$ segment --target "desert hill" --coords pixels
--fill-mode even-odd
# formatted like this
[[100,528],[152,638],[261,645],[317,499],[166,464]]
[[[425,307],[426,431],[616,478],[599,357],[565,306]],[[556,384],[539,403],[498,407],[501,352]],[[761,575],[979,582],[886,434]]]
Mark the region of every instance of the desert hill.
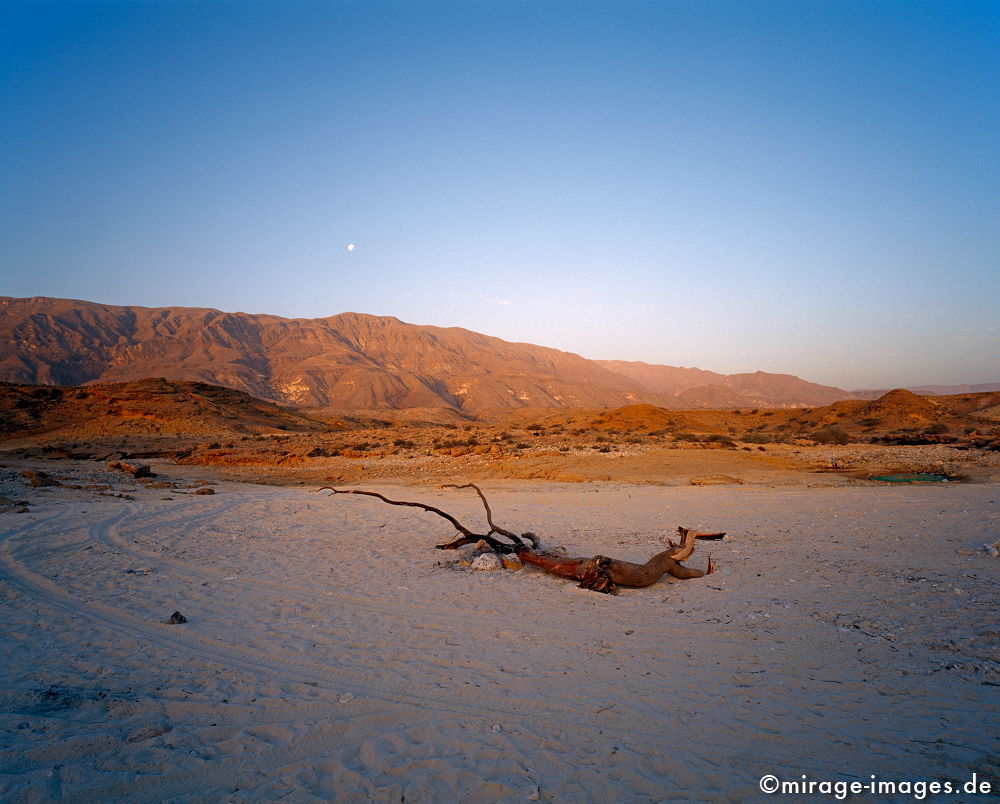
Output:
[[803,407],[823,405],[852,396],[842,389],[807,382],[793,375],[758,372],[726,375],[694,368],[683,368],[624,361],[596,361],[601,365],[635,381],[651,392],[675,397],[683,408],[784,407]]
[[566,411],[521,411],[510,413],[498,422],[503,425],[538,432],[602,432],[614,435],[667,435],[680,440],[697,440],[720,443],[725,439],[764,442],[802,439],[823,441],[872,441],[954,443],[960,441],[993,443],[1000,428],[1000,392],[934,397],[924,397],[903,389],[896,389],[875,400],[841,400],[830,405],[801,409],[667,409],[646,403],[613,408]]
[[831,405],[802,412],[796,420],[806,426],[814,428],[834,427],[853,435],[861,433],[914,433],[939,434],[983,430],[996,423],[990,409],[1000,401],[1000,395],[993,393],[956,396],[922,396],[905,389],[895,389],[872,401],[844,400]]
[[150,308],[113,306],[73,300],[0,297],[0,380],[24,384],[65,385],[132,381],[152,377],[217,384],[245,392],[261,399],[305,409],[349,410],[448,409],[470,416],[521,408],[606,407],[648,402],[665,408],[758,406],[789,407],[823,404],[851,396],[843,390],[813,384],[792,376],[762,373],[732,375],[619,361],[595,361],[555,349],[506,341],[463,329],[413,325],[394,318],[346,313],[319,319],[297,319],[196,308]]
[[[874,401],[848,400],[813,409],[674,410],[643,403],[611,408],[540,408],[515,410],[488,420],[452,422],[375,420],[356,415],[337,420],[321,419],[256,399],[240,391],[203,384],[155,379],[123,384],[102,383],[72,387],[0,385],[0,451],[10,458],[132,459],[165,458],[183,465],[211,466],[258,483],[265,477],[321,484],[404,477],[425,484],[491,478],[554,479],[566,482],[613,478],[630,482],[734,483],[800,467],[821,471],[846,467],[864,477],[901,472],[946,472],[955,477],[990,476],[1000,444],[999,393],[929,399],[898,390]],[[839,449],[845,444],[855,451],[809,457],[815,445]]]
[[[965,394],[975,394],[991,392],[1000,392],[1000,383],[987,383],[983,384],[972,384],[947,386],[943,385],[913,386],[905,389],[919,395],[926,396],[955,396]],[[851,392],[852,396],[862,399],[874,400],[888,393],[890,389],[885,388],[881,389],[859,389]]]
[[84,387],[30,386],[0,383],[0,437],[40,435],[79,436],[132,435],[187,435],[264,434],[327,431],[348,428],[348,423],[333,421],[322,422],[232,389],[195,382],[172,382],[161,379],[150,379],[129,383],[95,384]]

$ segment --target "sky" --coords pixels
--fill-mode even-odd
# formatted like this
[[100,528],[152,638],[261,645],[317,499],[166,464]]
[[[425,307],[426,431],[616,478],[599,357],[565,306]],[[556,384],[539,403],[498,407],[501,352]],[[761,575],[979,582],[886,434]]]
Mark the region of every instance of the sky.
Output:
[[351,311],[394,316],[411,323],[454,326],[603,359],[637,360],[733,373],[762,369],[846,388],[1000,382],[1000,2],[803,0],[444,2],[359,2],[0,3],[0,295],[74,298],[116,305],[187,306],[311,318]]

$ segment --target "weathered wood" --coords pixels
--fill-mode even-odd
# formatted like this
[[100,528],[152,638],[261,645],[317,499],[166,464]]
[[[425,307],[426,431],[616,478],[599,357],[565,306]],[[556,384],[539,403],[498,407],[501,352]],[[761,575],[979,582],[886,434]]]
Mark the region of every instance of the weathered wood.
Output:
[[[578,581],[581,587],[615,595],[619,586],[635,588],[650,586],[666,574],[681,579],[703,577],[713,572],[716,567],[710,556],[706,570],[685,567],[680,562],[693,554],[696,540],[712,540],[724,538],[725,532],[706,533],[679,527],[680,545],[668,540],[670,547],[641,564],[611,558],[603,555],[572,558],[541,550],[538,538],[532,533],[517,534],[499,526],[493,521],[492,510],[482,490],[473,483],[459,485],[449,484],[440,487],[460,489],[471,488],[476,492],[484,506],[489,530],[486,534],[476,534],[459,522],[455,517],[436,507],[417,502],[392,500],[377,492],[351,489],[339,489],[327,486],[320,488],[334,494],[354,494],[372,497],[391,505],[414,507],[438,515],[452,524],[460,534],[459,538],[447,543],[436,545],[437,549],[456,549],[464,545],[485,541],[496,553],[515,554],[525,563],[531,564],[553,575]],[[508,539],[510,543],[504,543],[495,538],[493,534]]]
[[528,550],[517,551],[518,556],[524,561],[553,574],[579,581],[581,586],[603,592],[614,593],[618,586],[641,588],[655,584],[665,573],[680,579],[702,577],[713,572],[716,566],[710,557],[706,571],[683,566],[679,561],[693,554],[695,539],[722,539],[725,533],[700,533],[684,528],[678,528],[683,540],[681,545],[676,545],[652,557],[644,565],[603,556],[568,558],[544,554]]

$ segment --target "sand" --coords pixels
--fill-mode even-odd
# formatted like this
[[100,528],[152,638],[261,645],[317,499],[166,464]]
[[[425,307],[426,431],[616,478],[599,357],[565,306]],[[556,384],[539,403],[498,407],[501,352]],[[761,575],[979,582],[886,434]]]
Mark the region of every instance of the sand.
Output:
[[[658,551],[677,525],[730,532],[726,541],[702,545],[688,564],[703,567],[709,552],[720,567],[712,576],[604,596],[534,570],[474,573],[432,547],[454,533],[436,516],[359,497],[325,497],[308,489],[219,482],[210,496],[192,489],[152,489],[102,474],[97,466],[48,470],[79,481],[112,480],[112,489],[30,488],[10,469],[0,479],[0,495],[30,502],[28,513],[0,512],[0,642],[0,801],[201,801],[558,802],[761,801],[760,777],[840,781],[987,780],[1000,789],[999,562],[978,548],[1000,538],[1000,486],[992,483],[909,486],[663,486],[505,481],[485,484],[498,521],[581,555],[601,553],[639,561]],[[438,504],[472,526],[483,520],[472,493],[385,484],[382,493]],[[917,800],[861,793],[851,801]],[[183,625],[163,623],[177,609],[188,619]],[[180,478],[190,468],[156,466]]]

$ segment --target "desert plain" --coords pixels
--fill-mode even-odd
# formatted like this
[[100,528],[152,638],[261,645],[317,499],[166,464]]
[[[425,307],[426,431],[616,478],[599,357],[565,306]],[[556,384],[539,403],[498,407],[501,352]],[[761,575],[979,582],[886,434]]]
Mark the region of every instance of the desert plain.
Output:
[[[919,439],[815,439],[727,426],[726,413],[659,426],[655,411],[631,408],[549,419],[539,414],[487,424],[356,422],[292,433],[269,421],[247,428],[170,435],[140,414],[84,428],[7,435],[0,458],[0,590],[4,660],[0,669],[0,799],[5,801],[600,802],[835,800],[839,787],[809,796],[764,792],[760,781],[898,785],[850,793],[850,801],[936,800],[928,785],[955,785],[950,801],[987,800],[961,790],[971,780],[1000,789],[1000,647],[997,542],[1000,538],[1000,455],[987,439],[946,440],[932,427]],[[688,566],[718,565],[709,576],[601,595],[533,568],[476,571],[470,566],[481,548],[437,551],[455,532],[440,516],[359,496],[327,496],[326,484],[439,506],[479,533],[487,529],[476,493],[442,484],[479,483],[499,524],[575,556],[605,555],[639,562],[664,549],[678,526],[728,533],[723,541],[700,543]],[[806,413],[751,411],[747,418],[809,420]],[[928,483],[877,480],[890,473],[934,476]]]

